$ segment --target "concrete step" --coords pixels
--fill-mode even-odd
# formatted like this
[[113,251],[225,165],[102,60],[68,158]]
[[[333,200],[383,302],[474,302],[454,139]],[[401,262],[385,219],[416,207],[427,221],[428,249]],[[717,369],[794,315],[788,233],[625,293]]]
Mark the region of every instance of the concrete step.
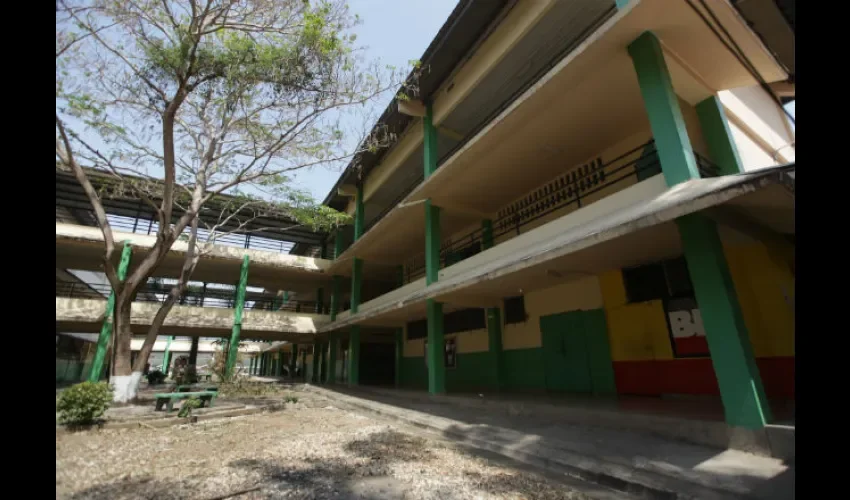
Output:
[[794,468],[777,459],[753,455],[735,450],[719,450],[634,432],[595,428],[526,416],[504,417],[445,404],[396,400],[385,394],[378,396],[369,392],[306,386],[311,390],[335,402],[338,406],[371,412],[396,421],[421,428],[466,445],[496,453],[514,460],[602,485],[631,494],[651,498],[694,498],[707,499],[738,498],[777,499],[794,498]]

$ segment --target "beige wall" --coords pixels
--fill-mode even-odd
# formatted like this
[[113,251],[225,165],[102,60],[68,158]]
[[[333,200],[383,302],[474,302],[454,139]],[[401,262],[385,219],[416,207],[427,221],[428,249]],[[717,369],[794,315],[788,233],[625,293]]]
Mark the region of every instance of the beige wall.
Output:
[[[718,96],[724,107],[729,120],[738,130],[733,132],[745,170],[751,170],[782,163],[795,162],[795,134],[784,112],[763,89],[756,85],[748,87],[742,87],[719,92]],[[772,163],[767,163],[768,157]]]

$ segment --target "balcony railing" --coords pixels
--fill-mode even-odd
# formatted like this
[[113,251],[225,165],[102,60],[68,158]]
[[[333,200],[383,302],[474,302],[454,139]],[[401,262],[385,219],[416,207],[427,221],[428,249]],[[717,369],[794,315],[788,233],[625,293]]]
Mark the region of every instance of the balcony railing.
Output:
[[[273,296],[259,294],[255,292],[248,292],[245,299],[244,308],[249,309],[314,313],[316,309],[316,302],[308,301],[290,300],[284,303],[282,298]],[[207,288],[199,290],[190,290],[179,299],[178,304],[190,306],[221,308],[235,308],[235,291],[224,289]],[[56,281],[56,297],[96,299],[106,300],[111,290],[111,286],[102,284],[89,284],[78,282],[64,282]],[[163,303],[173,287],[168,285],[162,286],[149,283],[141,288],[135,298],[135,302],[154,302]],[[323,304],[323,313],[328,314],[329,305]]]
[[[519,236],[523,227],[557,211],[573,205],[577,208],[587,205],[589,197],[611,186],[633,179],[640,181],[655,175],[661,172],[660,163],[653,139],[605,163],[599,158],[565,174],[539,189],[498,212],[498,218],[493,221],[493,240],[514,231]],[[440,256],[441,268],[446,267],[481,250],[484,228],[476,228],[469,233],[442,242]],[[405,266],[405,281],[410,282],[424,275],[425,271],[424,254],[419,254],[408,261]]]

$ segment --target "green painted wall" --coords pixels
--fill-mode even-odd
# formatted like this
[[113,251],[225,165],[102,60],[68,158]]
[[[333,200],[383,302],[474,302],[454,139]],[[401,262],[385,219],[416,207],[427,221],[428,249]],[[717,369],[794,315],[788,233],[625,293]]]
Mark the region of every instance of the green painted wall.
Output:
[[526,349],[503,350],[502,371],[503,387],[507,390],[545,390],[544,356],[542,348],[530,348]]

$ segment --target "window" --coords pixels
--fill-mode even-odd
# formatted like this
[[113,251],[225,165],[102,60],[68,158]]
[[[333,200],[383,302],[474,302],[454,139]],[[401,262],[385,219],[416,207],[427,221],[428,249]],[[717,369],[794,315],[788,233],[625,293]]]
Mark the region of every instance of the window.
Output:
[[[446,338],[444,342],[444,367],[448,369],[456,368],[457,360],[457,354],[456,339],[452,337],[450,338]],[[426,371],[428,368],[428,343],[426,339],[424,343],[424,360]]]
[[520,296],[511,297],[504,299],[505,320],[505,324],[522,323],[526,321],[526,313],[524,303],[524,296],[520,295]]
[[644,302],[654,300],[661,299],[667,296],[667,283],[663,266],[659,263],[630,268],[623,269],[623,277],[626,290],[626,294],[629,302]]
[[427,337],[427,319],[423,319],[417,321],[411,322],[407,324],[407,339],[410,340],[423,338]]
[[633,303],[672,298],[693,297],[693,289],[686,261],[684,257],[637,267],[624,269],[623,276],[628,301]]
[[457,311],[450,313],[444,315],[444,334],[449,334],[486,328],[486,314],[484,309],[476,308],[470,308]]

